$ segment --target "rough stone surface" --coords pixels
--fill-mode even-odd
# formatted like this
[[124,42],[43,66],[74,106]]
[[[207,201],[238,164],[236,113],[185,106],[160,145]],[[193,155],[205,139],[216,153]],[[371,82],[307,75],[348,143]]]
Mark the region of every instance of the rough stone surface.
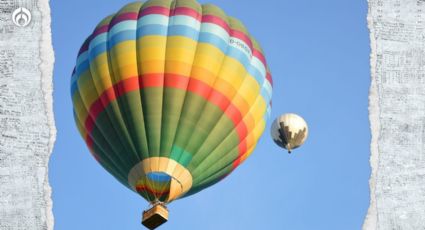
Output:
[[[24,230],[53,229],[53,219],[50,196],[51,192],[48,180],[48,162],[55,138],[56,131],[54,125],[52,106],[52,81],[53,53],[50,30],[50,12],[48,0],[28,0],[24,1],[2,0],[0,4],[0,230]],[[30,10],[33,19],[27,27],[18,27],[12,21],[12,12],[19,7],[24,7]]]
[[370,181],[371,195],[371,202],[367,216],[363,226],[364,230],[375,229],[384,230],[388,229],[417,230],[425,230],[425,30],[425,0],[369,0],[369,12],[368,17],[371,42],[371,64],[372,82],[370,92],[370,102],[369,106],[372,135],[371,154],[371,160],[372,173]]

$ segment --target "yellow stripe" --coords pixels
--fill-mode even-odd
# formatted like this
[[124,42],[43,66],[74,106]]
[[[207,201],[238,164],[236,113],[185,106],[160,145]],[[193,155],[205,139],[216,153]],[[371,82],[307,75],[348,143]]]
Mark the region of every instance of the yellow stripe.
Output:
[[231,100],[233,96],[237,93],[237,88],[234,88],[234,86],[229,84],[228,81],[227,81],[222,78],[217,78],[213,88],[218,91],[224,95],[230,100]]
[[139,64],[139,71],[141,75],[153,73],[164,73],[164,60],[152,60],[148,61],[140,61]]
[[164,62],[166,54],[167,37],[163,36],[145,36],[137,39],[137,46],[139,70],[139,74],[158,73],[164,73]]
[[240,164],[242,164],[253,152],[255,148],[255,146],[251,148],[243,155],[242,156],[240,160]]
[[[222,63],[224,59],[225,55],[221,50],[214,46],[209,44],[199,43],[198,48],[195,60],[193,64],[194,67],[197,67],[202,68],[216,75],[218,75],[219,72],[221,68]],[[202,76],[195,76],[195,78],[199,78],[199,80],[202,80]]]
[[190,64],[185,63],[176,61],[166,61],[166,73],[182,75],[183,76],[190,76],[191,71],[192,69],[192,65]]
[[221,67],[221,70],[218,77],[223,80],[228,82],[234,89],[238,89],[239,87],[242,83],[244,79],[247,74],[247,72],[241,63],[235,59],[228,57],[226,57]]
[[98,92],[103,92],[109,88],[112,87],[112,83],[110,75],[109,67],[107,59],[107,53],[103,53],[100,55],[90,63],[90,66],[94,83]]
[[242,115],[243,114],[247,114],[249,111],[251,107],[240,94],[236,94],[238,95],[235,95],[232,101],[233,104],[238,108]]
[[217,76],[217,75],[205,69],[199,67],[193,66],[191,76],[191,78],[198,80],[206,84],[211,87],[212,87],[213,83],[214,83]]
[[84,138],[86,137],[87,133],[84,127],[84,123],[83,125],[77,116],[76,120],[77,118],[77,122],[76,122],[78,130],[79,130],[80,135]]
[[74,94],[73,99],[74,108],[77,120],[79,121],[77,122],[81,128],[79,128],[81,136],[84,138],[86,137],[87,133],[87,132],[84,126],[84,120],[82,120],[82,118],[86,118],[87,114],[87,111],[82,102],[79,94],[78,92]]
[[249,112],[248,115],[247,113],[243,119],[243,121],[247,128],[248,132],[250,132],[254,129],[256,122],[254,119],[254,118]]
[[78,81],[78,85],[81,98],[82,101],[86,108],[87,109],[96,101],[99,96],[99,95],[95,87],[94,86],[91,76],[92,75],[88,76],[85,76],[81,77]]
[[257,82],[256,80],[251,77],[247,76],[245,79],[238,92],[241,96],[248,104],[250,106],[254,104],[257,97],[260,93],[260,87]]
[[138,76],[137,61],[136,43],[133,39],[132,41],[125,41],[118,44],[113,47],[110,52],[111,62],[112,67],[113,71],[113,76],[112,74],[114,84],[118,82],[129,78],[134,76]]

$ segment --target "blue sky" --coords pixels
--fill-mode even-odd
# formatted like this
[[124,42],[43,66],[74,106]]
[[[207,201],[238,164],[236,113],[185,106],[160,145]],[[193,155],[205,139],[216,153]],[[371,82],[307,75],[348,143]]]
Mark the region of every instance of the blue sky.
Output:
[[[159,229],[240,229],[341,230],[360,229],[369,204],[369,152],[370,134],[368,116],[368,93],[370,81],[369,60],[369,38],[366,19],[367,2],[348,0],[297,1],[281,0],[256,1],[252,0],[204,0],[200,3],[213,3],[224,9],[228,14],[240,18],[264,49],[274,79],[272,119],[283,113],[292,112],[302,115],[309,124],[310,135],[305,145],[290,155],[274,144],[267,128],[253,155],[230,176],[223,181],[193,196],[174,202],[169,206],[170,220]],[[53,188],[53,210],[55,218],[55,228],[59,230],[91,230],[142,229],[140,222],[142,211],[148,207],[147,202],[117,182],[90,155],[73,122],[70,92],[70,77],[79,47],[95,26],[105,16],[111,14],[130,1],[79,0],[67,1],[52,0],[52,33],[56,59],[54,73],[54,106],[57,131],[57,139],[50,163],[50,181]]]

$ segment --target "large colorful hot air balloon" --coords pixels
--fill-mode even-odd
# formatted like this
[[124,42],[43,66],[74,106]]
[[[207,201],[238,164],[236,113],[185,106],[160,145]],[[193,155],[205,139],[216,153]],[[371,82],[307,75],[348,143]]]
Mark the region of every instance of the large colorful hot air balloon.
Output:
[[201,5],[194,0],[150,0],[144,3],[138,2],[128,4],[115,14],[102,20],[85,42],[80,50],[71,82],[71,90],[76,124],[89,149],[97,161],[120,182],[143,197],[152,204],[168,203],[176,199],[196,193],[216,183],[228,175],[251,154],[264,129],[271,108],[272,80],[260,47],[240,21],[227,15],[214,5]]

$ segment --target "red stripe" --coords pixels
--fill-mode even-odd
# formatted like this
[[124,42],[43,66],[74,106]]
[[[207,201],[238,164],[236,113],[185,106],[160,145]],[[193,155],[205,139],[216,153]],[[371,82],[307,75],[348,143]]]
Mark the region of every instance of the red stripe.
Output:
[[[262,51],[260,51],[256,49],[254,49],[253,52],[253,56],[254,56],[260,60],[264,66],[266,68],[267,68],[267,64],[266,60],[264,56],[261,52]],[[273,82],[272,77],[270,73],[270,72],[267,71],[266,78],[268,80],[272,87],[273,87]]]
[[93,38],[98,35],[102,33],[108,32],[109,28],[109,24],[105,25],[104,25],[96,29],[92,35]]
[[234,169],[239,166],[242,162],[241,161],[242,156],[246,153],[247,149],[247,142],[246,137],[248,133],[247,127],[245,126],[241,126],[237,125],[239,126],[235,129],[239,132],[237,133],[246,133],[243,140],[242,140],[238,146],[239,153],[237,158],[233,163],[233,169]]
[[84,52],[88,50],[89,44],[91,40],[91,37],[89,37],[89,38],[85,40],[85,41],[81,47],[78,53],[78,56],[82,54]]
[[[197,81],[194,79],[192,79],[189,83],[187,90],[191,92],[198,92],[198,95],[204,98],[208,98],[209,95],[211,90],[211,87],[210,87],[206,84],[202,82],[198,81]],[[199,84],[200,83],[202,84]]]
[[243,163],[242,158],[244,154],[239,154],[237,158],[233,163],[233,168],[232,170],[236,169],[237,167]]
[[199,12],[191,8],[187,7],[176,7],[173,12],[172,15],[173,16],[179,15],[190,16],[196,19],[196,20],[200,21],[202,16]]
[[[138,77],[132,77],[121,81],[104,91],[100,97],[90,106],[89,114],[85,121],[85,128],[88,134],[86,140],[88,146],[92,148],[93,142],[90,136],[95,126],[95,122],[100,113],[104,111],[109,104],[113,101],[129,92],[151,87],[166,87],[186,90],[200,96],[219,107],[227,117],[231,119],[236,129],[239,139],[240,140],[244,140],[248,133],[247,126],[242,120],[243,118],[241,113],[238,109],[227,97],[208,85],[201,81],[196,79],[174,74],[165,74],[165,83],[164,80],[163,74],[148,74]],[[244,151],[244,147],[240,145],[240,151]],[[242,155],[244,152],[240,152]]]
[[138,79],[140,87],[136,89],[141,89],[151,87],[162,87],[164,84],[164,74],[147,74],[140,77]]
[[124,12],[126,13],[117,14],[115,15],[110,23],[109,27],[111,28],[115,25],[123,21],[130,20],[137,20],[138,18],[138,13],[136,12]]
[[[224,95],[217,91],[211,91],[211,92],[208,98],[204,98],[207,99],[212,103],[216,105],[224,112],[226,112],[226,108],[229,106],[230,102]],[[231,118],[233,121],[237,119],[238,118],[232,117]],[[196,93],[196,92],[197,91],[193,92]],[[237,124],[236,122],[235,124]]]
[[273,82],[272,77],[269,71],[268,73],[267,71],[266,78],[268,80],[272,87],[273,87]]
[[239,124],[240,120],[241,122],[243,118],[241,115],[240,111],[234,106],[229,106],[225,112],[228,117],[231,117],[234,124]]
[[170,9],[165,7],[157,6],[153,6],[149,7],[142,9],[139,15],[139,18],[147,15],[154,14],[158,14],[166,16],[169,16],[170,14]]
[[181,78],[180,76],[173,74],[165,74],[164,81],[164,85],[165,87],[174,88],[185,89],[188,87],[189,79],[190,78]]
[[231,170],[233,170],[239,166],[242,162],[242,158],[243,154],[239,154],[237,159],[233,162],[233,169]]
[[253,52],[253,56],[254,56],[260,60],[266,68],[267,65],[266,60],[264,56],[261,52],[262,51],[260,51],[256,49],[254,49]]
[[210,23],[215,24],[221,27],[225,30],[226,30],[229,35],[231,30],[227,22],[220,18],[216,16],[212,15],[203,15],[202,19],[202,23]]
[[93,148],[94,142],[92,138],[88,133],[86,136],[86,143],[89,148],[90,151],[93,152],[94,152]]

